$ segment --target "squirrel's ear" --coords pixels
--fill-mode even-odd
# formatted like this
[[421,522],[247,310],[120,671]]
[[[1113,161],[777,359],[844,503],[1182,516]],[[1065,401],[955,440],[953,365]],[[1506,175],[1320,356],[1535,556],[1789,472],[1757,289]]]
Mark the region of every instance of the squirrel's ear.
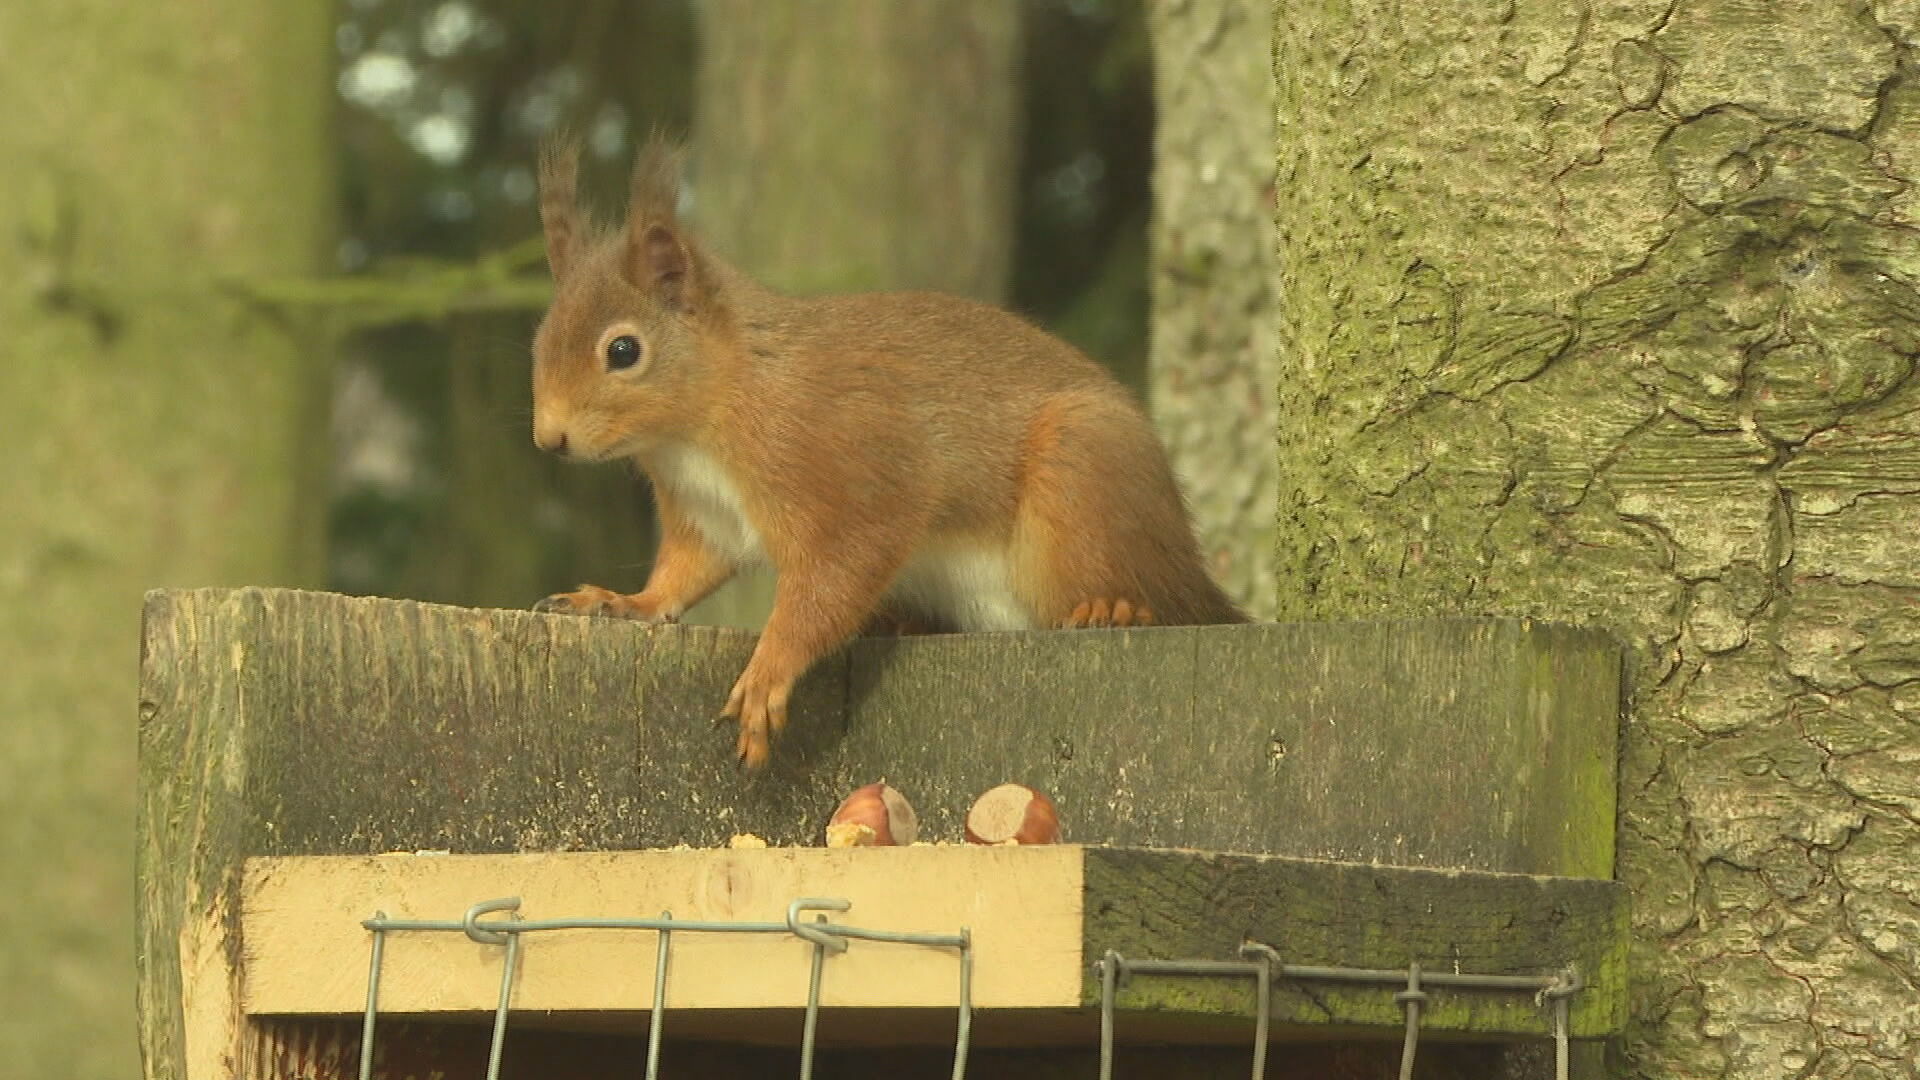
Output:
[[691,306],[692,257],[676,230],[666,224],[640,225],[636,223],[637,232],[630,234],[622,271],[630,285],[650,294],[671,309],[684,310]]
[[693,256],[677,223],[676,208],[679,192],[680,152],[656,133],[638,156],[633,176],[628,219],[627,249],[622,269],[629,284],[651,294],[671,308],[684,309],[692,306],[691,292],[696,274]]
[[565,275],[579,248],[582,233],[576,201],[579,148],[577,142],[565,132],[556,132],[547,139],[542,147],[539,164],[539,209],[549,265],[556,280]]

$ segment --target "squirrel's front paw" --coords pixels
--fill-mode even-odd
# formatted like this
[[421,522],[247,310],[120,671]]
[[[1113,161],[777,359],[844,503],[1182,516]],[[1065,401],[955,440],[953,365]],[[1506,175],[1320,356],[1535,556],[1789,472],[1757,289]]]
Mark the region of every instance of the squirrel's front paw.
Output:
[[769,758],[771,737],[785,727],[788,715],[788,705],[795,679],[762,675],[751,663],[736,682],[721,713],[721,719],[737,719],[740,728],[735,752],[739,761],[754,771],[763,767]]
[[571,592],[557,593],[544,598],[533,605],[532,611],[545,613],[620,618],[649,622],[675,622],[674,614],[661,611],[641,594],[625,595],[597,586],[583,584]]

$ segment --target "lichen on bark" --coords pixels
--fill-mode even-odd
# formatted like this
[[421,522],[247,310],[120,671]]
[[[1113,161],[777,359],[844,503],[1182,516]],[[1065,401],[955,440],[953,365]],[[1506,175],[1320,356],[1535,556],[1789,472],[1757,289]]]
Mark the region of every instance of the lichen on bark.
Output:
[[1920,247],[1913,181],[1920,173],[1920,84],[1909,68],[1920,11],[1900,3],[1839,7],[1814,0],[1485,4],[1439,0],[1413,8],[1362,2],[1284,6],[1276,50],[1281,277],[1279,593],[1283,617],[1480,612],[1534,615],[1611,627],[1633,647],[1634,701],[1623,744],[1619,873],[1636,896],[1635,1014],[1624,1065],[1641,1076],[1910,1077],[1920,1044],[1920,532]]

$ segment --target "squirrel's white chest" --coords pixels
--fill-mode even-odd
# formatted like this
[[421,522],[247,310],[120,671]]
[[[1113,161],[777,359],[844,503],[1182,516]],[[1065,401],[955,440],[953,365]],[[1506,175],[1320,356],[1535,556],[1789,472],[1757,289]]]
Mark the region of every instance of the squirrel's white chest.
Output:
[[[1008,555],[1005,549],[986,544],[935,540],[914,553],[887,590],[890,598],[908,610],[938,616],[963,631],[1027,630],[1036,626],[1030,611],[1013,592]],[[657,449],[646,461],[654,481],[671,489],[678,507],[714,552],[739,567],[766,561],[761,538],[747,516],[736,484],[716,460],[697,448],[680,446]]]
[[737,565],[751,565],[765,558],[761,537],[748,519],[737,487],[717,461],[699,449],[683,446],[661,448],[648,458],[647,466],[655,482],[670,488],[679,508],[714,551]]
[[1009,559],[1005,550],[980,543],[936,542],[920,549],[898,575],[888,593],[908,611],[936,614],[962,632],[1033,629],[1036,624],[1028,607],[1018,599],[1012,588]]

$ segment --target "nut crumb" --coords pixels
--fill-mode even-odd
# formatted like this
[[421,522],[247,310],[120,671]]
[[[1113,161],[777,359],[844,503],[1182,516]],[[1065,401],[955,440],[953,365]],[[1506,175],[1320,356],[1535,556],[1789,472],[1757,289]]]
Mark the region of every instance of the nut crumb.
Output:
[[826,830],[826,847],[833,848],[871,846],[877,834],[873,828],[865,823],[853,822],[839,822],[828,826]]

